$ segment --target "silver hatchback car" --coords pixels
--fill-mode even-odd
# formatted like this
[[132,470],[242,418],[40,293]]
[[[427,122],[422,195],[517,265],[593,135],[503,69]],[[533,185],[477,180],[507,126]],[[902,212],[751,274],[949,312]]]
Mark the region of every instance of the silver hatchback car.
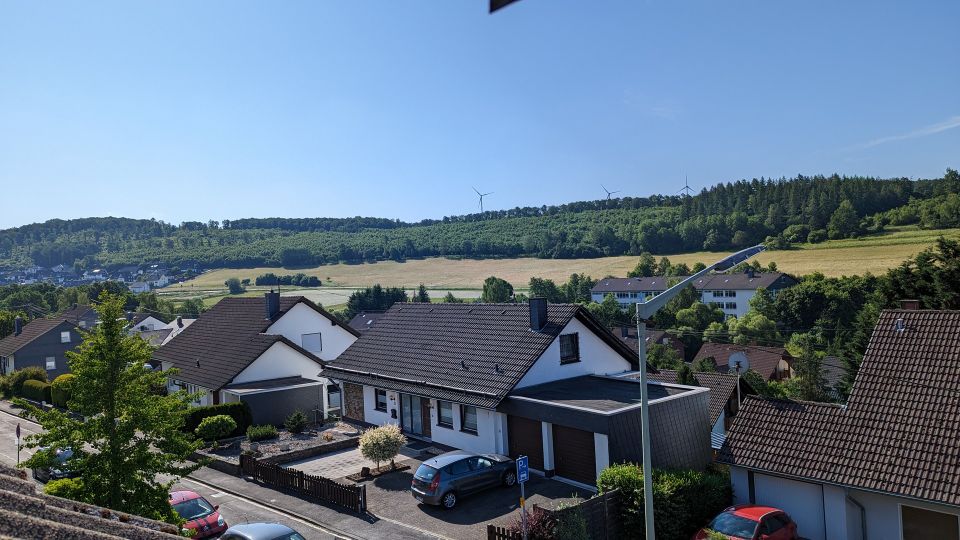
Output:
[[411,494],[419,501],[426,504],[439,505],[448,509],[455,507],[460,497],[498,486],[514,486],[517,481],[515,461],[509,457],[497,454],[478,454],[460,450],[445,453],[423,462],[415,473],[411,483]]

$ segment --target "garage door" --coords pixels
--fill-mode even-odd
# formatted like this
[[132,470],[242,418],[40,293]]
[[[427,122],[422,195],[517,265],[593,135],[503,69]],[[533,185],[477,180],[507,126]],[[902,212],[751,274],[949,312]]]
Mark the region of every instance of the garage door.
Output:
[[596,484],[596,462],[595,457],[594,434],[587,431],[562,426],[554,424],[553,429],[555,468],[556,475],[590,485]]
[[510,457],[515,458],[521,455],[529,456],[529,467],[543,471],[543,451],[541,422],[515,416],[508,416],[508,438]]
[[823,506],[823,494],[821,485],[758,474],[754,474],[755,492],[756,503],[780,508],[789,514],[798,525],[798,534],[811,540],[824,540],[824,526],[825,522]]

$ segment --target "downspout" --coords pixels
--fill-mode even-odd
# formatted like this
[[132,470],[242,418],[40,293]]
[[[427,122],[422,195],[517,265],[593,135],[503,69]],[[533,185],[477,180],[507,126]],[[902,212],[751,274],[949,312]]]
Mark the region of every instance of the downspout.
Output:
[[855,499],[847,493],[846,497],[846,501],[850,502],[856,506],[860,510],[861,532],[860,540],[865,540],[867,527],[865,507]]

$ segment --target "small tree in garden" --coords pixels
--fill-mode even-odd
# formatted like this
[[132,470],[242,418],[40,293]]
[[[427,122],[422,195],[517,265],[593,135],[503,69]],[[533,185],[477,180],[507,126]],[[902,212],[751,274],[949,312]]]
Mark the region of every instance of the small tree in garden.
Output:
[[215,415],[203,419],[195,430],[195,434],[202,439],[213,442],[215,447],[217,440],[225,437],[237,429],[236,421],[230,415]]
[[302,433],[306,428],[308,421],[306,414],[300,410],[296,410],[287,417],[284,422],[284,426],[290,433]]
[[388,424],[366,430],[360,437],[359,446],[362,456],[376,463],[378,471],[380,468],[380,463],[387,460],[391,461],[391,467],[394,467],[393,460],[407,441],[400,428],[394,424]]

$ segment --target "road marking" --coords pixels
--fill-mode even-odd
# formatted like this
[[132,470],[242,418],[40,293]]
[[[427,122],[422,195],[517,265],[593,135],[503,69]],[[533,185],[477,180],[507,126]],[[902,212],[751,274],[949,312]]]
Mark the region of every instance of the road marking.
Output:
[[222,492],[218,492],[211,495],[209,495],[213,498],[217,498],[225,496],[226,494]]

